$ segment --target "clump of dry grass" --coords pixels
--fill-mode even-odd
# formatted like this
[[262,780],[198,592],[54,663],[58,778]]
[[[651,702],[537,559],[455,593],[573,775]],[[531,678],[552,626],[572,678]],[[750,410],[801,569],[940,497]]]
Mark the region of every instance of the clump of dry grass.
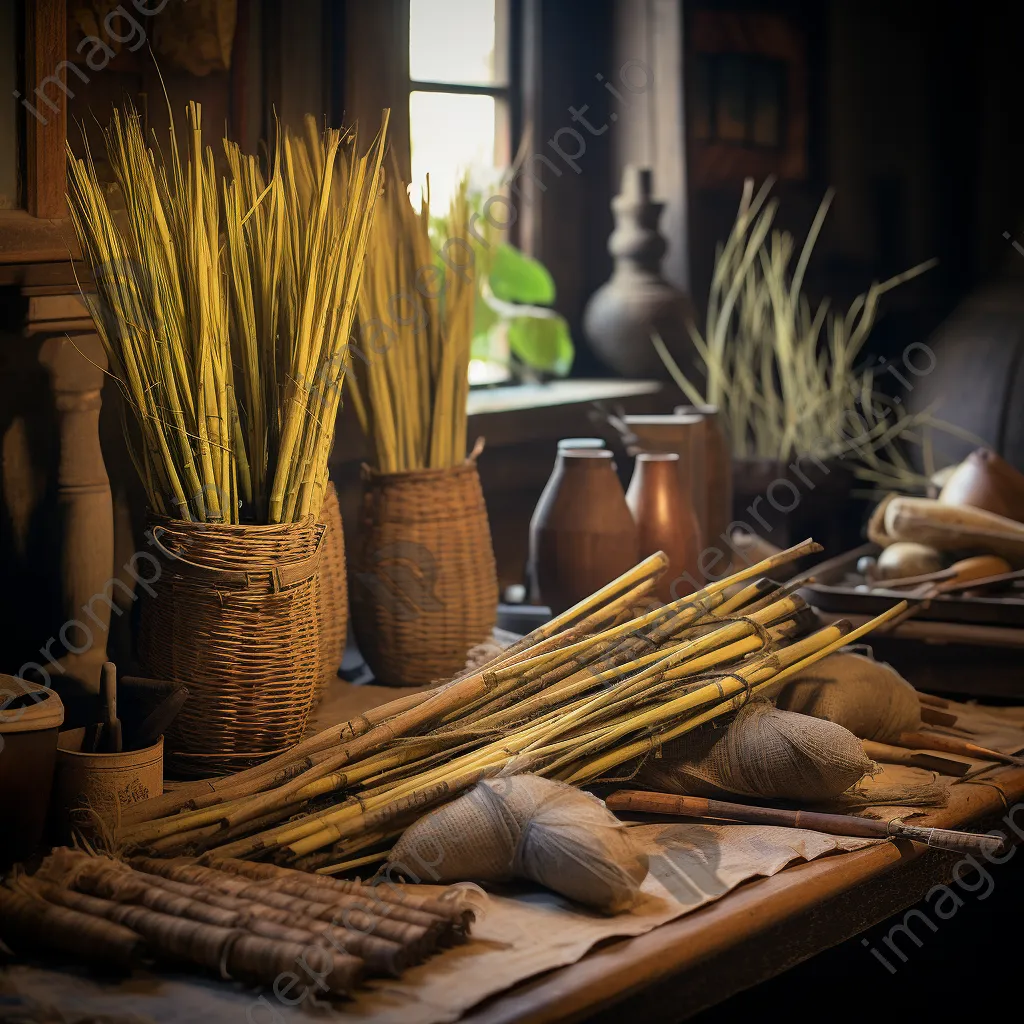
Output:
[[133,422],[125,424],[130,448],[153,510],[188,521],[286,523],[320,511],[364,256],[380,185],[387,116],[367,154],[358,156],[355,132],[318,131],[311,119],[304,139],[285,135],[276,147],[268,169],[224,139],[229,172],[225,178],[216,173],[212,148],[203,144],[201,106],[189,103],[185,143],[180,147],[172,116],[167,157],[144,137],[140,115],[132,108],[116,112],[104,135],[107,157],[125,202],[123,216],[112,211],[89,151],[83,161],[69,153],[69,202],[72,221],[97,290],[85,296]]
[[863,366],[863,349],[876,320],[882,295],[936,265],[932,259],[883,282],[875,282],[843,312],[832,309],[828,298],[813,305],[804,291],[805,274],[834,193],[828,190],[800,249],[791,233],[772,229],[779,202],[769,198],[771,179],[755,194],[752,180],[746,180],[737,216],[728,238],[717,250],[703,334],[692,324],[690,334],[705,372],[703,390],[685,375],[657,336],[652,340],[673,377],[692,403],[716,405],[723,410],[736,456],[786,459],[806,453],[823,458],[848,451],[860,477],[883,486],[920,486],[928,481],[914,472],[900,443],[921,443],[928,475],[931,429],[956,430],[927,414],[909,415],[877,391],[875,369]]
[[371,442],[376,468],[383,472],[453,467],[466,459],[468,370],[473,330],[476,279],[475,248],[470,240],[467,186],[464,180],[452,201],[446,224],[447,241],[438,255],[431,246],[429,184],[420,209],[415,210],[397,170],[386,185],[371,233],[360,305],[362,332],[360,351],[363,365],[354,364],[350,385],[364,432]]

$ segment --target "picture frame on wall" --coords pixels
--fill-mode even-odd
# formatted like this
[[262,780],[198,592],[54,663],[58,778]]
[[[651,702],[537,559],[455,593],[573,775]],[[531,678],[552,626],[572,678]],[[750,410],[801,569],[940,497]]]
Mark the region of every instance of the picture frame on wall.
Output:
[[691,183],[699,189],[738,182],[749,176],[761,180],[770,175],[785,181],[804,181],[808,176],[809,99],[807,42],[804,33],[783,15],[741,11],[717,11],[698,9],[690,13],[686,62],[687,136]]

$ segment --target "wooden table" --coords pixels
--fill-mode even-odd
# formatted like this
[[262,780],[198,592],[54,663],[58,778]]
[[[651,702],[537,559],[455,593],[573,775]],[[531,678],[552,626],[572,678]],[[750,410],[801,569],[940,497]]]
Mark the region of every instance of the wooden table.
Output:
[[[616,941],[571,964],[493,998],[462,1019],[473,1024],[517,1024],[594,1019],[611,1023],[642,1012],[644,1024],[685,1019],[872,927],[920,901],[934,885],[948,882],[960,857],[901,840],[789,867],[775,876],[748,883],[716,902],[638,938]],[[1024,768],[998,768],[974,782],[953,784],[948,807],[914,819],[914,823],[985,830],[1000,826],[1007,809],[1024,800]],[[349,718],[376,704],[402,696],[412,690],[340,685],[332,688],[318,711],[315,728]],[[1016,818],[1024,834],[1024,805]]]
[[[867,930],[921,901],[934,885],[950,882],[962,858],[905,842],[888,842],[790,867],[772,877],[746,883],[718,901],[634,939],[618,940],[596,949],[576,963],[525,982],[492,998],[460,1018],[473,1024],[515,1024],[583,1020],[612,1024],[634,1016],[646,1024],[684,1020]],[[985,830],[1001,826],[1008,809],[1021,805],[1015,819],[1024,837],[1024,768],[999,768],[972,782],[953,784],[948,807],[915,819],[915,823]],[[315,727],[353,717],[368,708],[411,691],[374,686],[349,686],[340,682],[330,688],[317,712]],[[904,935],[900,946],[912,957],[927,956]],[[911,922],[925,943],[937,941],[921,922]],[[861,975],[870,986],[870,950],[865,950]],[[986,866],[998,886],[1001,868]],[[1016,848],[1003,859],[1021,858]]]
[[[620,941],[595,951],[578,962],[502,994],[462,1019],[473,1024],[512,1024],[583,1020],[611,1023],[642,1016],[644,1024],[683,1020],[870,928],[920,901],[934,885],[948,883],[960,857],[906,842],[891,842],[790,867],[777,875],[746,884],[715,903],[637,938]],[[985,782],[953,785],[948,808],[914,819],[914,823],[951,827],[1000,828],[1007,808],[1024,801],[1024,768],[1001,768],[985,775]],[[1016,819],[1024,832],[1024,805]],[[917,929],[926,939],[931,933],[923,925]]]

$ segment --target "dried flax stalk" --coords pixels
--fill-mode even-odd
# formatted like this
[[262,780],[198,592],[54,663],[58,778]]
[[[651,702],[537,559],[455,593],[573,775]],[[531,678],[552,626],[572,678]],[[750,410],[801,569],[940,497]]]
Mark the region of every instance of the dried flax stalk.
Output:
[[302,139],[286,135],[275,148],[269,169],[225,139],[228,175],[216,173],[212,150],[203,143],[201,107],[190,103],[184,138],[177,137],[173,115],[166,154],[148,144],[136,110],[116,111],[104,135],[106,155],[125,205],[123,213],[113,210],[89,149],[83,161],[68,151],[70,217],[97,291],[84,294],[130,417],[125,433],[152,510],[186,521],[274,523],[296,521],[319,513],[327,482],[327,463],[345,374],[363,262],[380,185],[388,111],[368,154],[357,157],[355,134],[311,127]]
[[350,387],[363,429],[370,442],[376,469],[388,473],[427,468],[448,468],[462,464],[466,457],[468,375],[476,292],[476,279],[465,181],[452,200],[446,224],[448,239],[439,258],[430,239],[429,185],[420,210],[414,209],[393,160],[391,179],[386,183],[370,237],[364,281],[359,300],[362,334],[358,351],[363,365],[353,367]]
[[83,960],[129,969],[142,958],[189,963],[228,976],[267,986],[297,963],[307,963],[322,982],[324,992],[348,994],[365,973],[396,977],[440,948],[464,941],[474,916],[463,903],[407,895],[392,887],[374,888],[277,868],[227,860],[213,867],[185,859],[136,858],[132,863],[62,848],[47,858],[32,877],[18,876],[0,888],[0,936],[16,951],[69,953]]
[[274,860],[257,866],[268,877],[285,866],[310,867],[326,875],[367,857],[429,808],[443,804],[484,779],[527,771],[582,785],[674,738],[737,709],[744,702],[885,620],[885,615],[852,632],[844,621],[816,630],[793,586],[776,587],[760,577],[820,548],[809,540],[666,606],[631,614],[631,600],[642,598],[666,564],[660,552],[521,640],[486,665],[414,699],[405,698],[304,742],[265,773],[249,774],[177,798],[142,804],[117,835],[129,847],[187,854],[203,851],[206,862],[238,865],[255,858]]

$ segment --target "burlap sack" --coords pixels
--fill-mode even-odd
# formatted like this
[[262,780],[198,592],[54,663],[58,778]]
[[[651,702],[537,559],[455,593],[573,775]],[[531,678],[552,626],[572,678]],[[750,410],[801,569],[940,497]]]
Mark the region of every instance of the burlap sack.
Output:
[[894,742],[902,732],[916,731],[921,728],[920,704],[915,689],[890,666],[859,654],[841,651],[826,658],[796,676],[782,691],[777,700],[778,707],[842,725],[857,737],[884,742]]
[[424,816],[407,830],[390,853],[389,862],[401,873],[413,872],[429,882],[532,880],[580,903],[612,914],[633,905],[647,872],[647,858],[630,840],[627,828],[608,811],[600,800],[565,784],[530,775],[484,781],[458,799]]
[[664,746],[660,758],[648,759],[634,781],[650,790],[716,798],[734,795],[813,802],[836,798],[875,767],[866,755],[859,740],[842,726],[777,709],[767,700],[756,700],[744,706],[726,728],[702,728]]

